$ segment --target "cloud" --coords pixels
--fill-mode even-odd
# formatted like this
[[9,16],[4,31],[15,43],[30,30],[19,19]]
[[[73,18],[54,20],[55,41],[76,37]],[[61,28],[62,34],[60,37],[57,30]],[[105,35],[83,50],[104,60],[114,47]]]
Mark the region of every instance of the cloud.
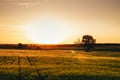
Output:
[[35,3],[29,2],[22,2],[18,3],[18,5],[23,6],[35,6],[40,4],[40,2],[33,2]]

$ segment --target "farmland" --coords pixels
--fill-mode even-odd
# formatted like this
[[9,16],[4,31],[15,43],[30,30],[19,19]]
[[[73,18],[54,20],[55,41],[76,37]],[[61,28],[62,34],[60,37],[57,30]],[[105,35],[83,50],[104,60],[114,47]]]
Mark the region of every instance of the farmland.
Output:
[[86,52],[79,50],[26,50],[8,49],[0,49],[0,80],[119,80],[120,78],[120,52],[118,51],[100,51]]

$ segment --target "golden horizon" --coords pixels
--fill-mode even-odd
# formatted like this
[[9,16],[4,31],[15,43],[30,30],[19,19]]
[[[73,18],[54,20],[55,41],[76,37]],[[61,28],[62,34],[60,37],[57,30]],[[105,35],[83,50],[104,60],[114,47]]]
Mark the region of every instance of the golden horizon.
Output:
[[20,1],[16,0],[0,0],[0,43],[20,43],[18,42],[25,43],[30,43],[59,44],[63,43],[68,44],[74,43],[78,38],[82,39],[82,36],[87,34],[91,35],[96,39],[97,43],[120,43],[120,17],[120,8],[119,1],[117,0],[111,0],[113,1],[105,0],[97,0],[91,1],[87,0],[71,0],[73,1],[65,0],[33,0],[27,0],[29,1],[22,0]]

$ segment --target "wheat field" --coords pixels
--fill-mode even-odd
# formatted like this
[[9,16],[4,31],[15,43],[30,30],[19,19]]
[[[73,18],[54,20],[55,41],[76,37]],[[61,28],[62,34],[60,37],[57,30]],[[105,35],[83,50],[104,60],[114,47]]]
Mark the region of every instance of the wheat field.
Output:
[[79,50],[24,50],[6,49],[0,49],[0,80],[120,80],[120,52],[106,51],[100,51],[86,52]]

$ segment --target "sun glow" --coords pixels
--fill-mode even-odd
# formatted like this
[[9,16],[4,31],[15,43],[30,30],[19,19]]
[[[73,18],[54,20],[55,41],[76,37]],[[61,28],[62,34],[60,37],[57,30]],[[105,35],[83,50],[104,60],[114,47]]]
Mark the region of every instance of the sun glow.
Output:
[[36,20],[32,23],[24,27],[24,32],[25,32],[27,37],[33,42],[35,43],[46,44],[57,44],[64,41],[70,34],[70,31],[72,30],[69,29],[67,24],[65,24],[62,22],[55,19],[46,19],[42,20]]

